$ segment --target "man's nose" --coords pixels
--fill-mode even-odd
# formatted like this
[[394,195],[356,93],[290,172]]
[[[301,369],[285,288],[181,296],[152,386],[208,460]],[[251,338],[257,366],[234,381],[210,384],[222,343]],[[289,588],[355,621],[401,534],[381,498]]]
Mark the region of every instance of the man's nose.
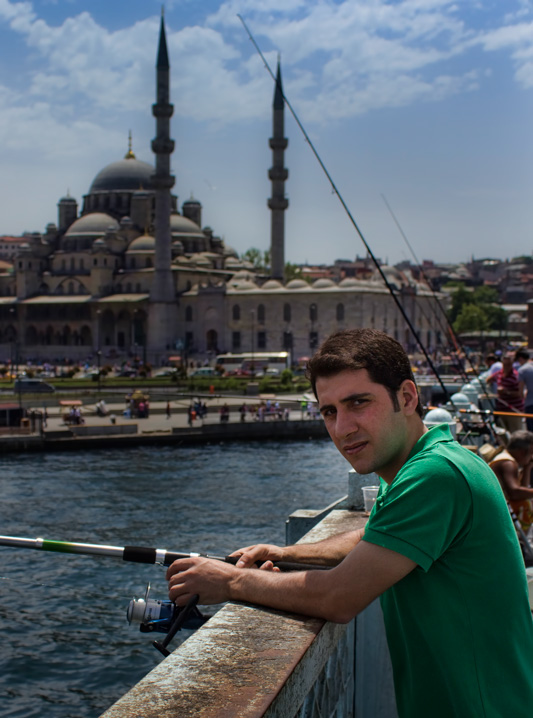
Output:
[[335,430],[336,434],[339,439],[345,438],[349,435],[358,431],[358,425],[356,419],[349,411],[337,411],[337,418],[335,426]]

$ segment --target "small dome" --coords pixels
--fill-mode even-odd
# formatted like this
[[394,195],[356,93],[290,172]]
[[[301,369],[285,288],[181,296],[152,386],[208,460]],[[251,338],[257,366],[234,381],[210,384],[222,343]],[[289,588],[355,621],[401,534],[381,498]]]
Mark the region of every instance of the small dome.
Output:
[[248,279],[233,279],[229,281],[229,286],[233,289],[239,291],[247,291],[257,289],[257,285],[252,281]]
[[105,234],[108,230],[117,231],[119,228],[119,224],[115,219],[106,213],[96,212],[84,215],[72,223],[65,234],[65,237],[80,235],[94,235]]
[[359,285],[358,280],[352,277],[348,277],[344,279],[339,283],[339,287],[355,287]]
[[308,283],[305,280],[301,279],[294,279],[287,283],[286,288],[294,290],[295,289],[309,289],[310,287]]
[[194,254],[191,258],[191,263],[197,266],[207,267],[211,267],[212,263],[210,259],[200,254]]
[[95,240],[94,240],[92,244],[91,250],[94,254],[99,252],[104,253],[108,253],[109,250],[105,241],[103,238],[99,238]]
[[136,238],[129,244],[127,252],[134,251],[155,251],[155,237],[148,235],[143,235]]
[[280,281],[273,279],[269,279],[271,280],[268,280],[263,284],[261,288],[269,291],[277,289],[283,289],[283,285]]
[[319,278],[311,285],[315,289],[320,289],[332,287],[336,286],[335,282],[328,278]]
[[[223,256],[226,257],[234,257],[238,259],[240,257],[239,256],[235,249],[227,245],[225,245],[223,251]],[[211,228],[207,228],[205,229],[209,229]]]
[[120,226],[123,227],[129,227],[133,226],[133,222],[131,218],[128,215],[124,216],[120,219]]
[[241,269],[243,270],[238,271],[233,274],[232,279],[231,281],[244,279],[245,280],[255,281],[255,277],[254,273],[249,271],[245,269]]
[[170,219],[171,233],[194,234],[196,235],[203,234],[201,228],[194,222],[186,217],[183,216],[176,213],[171,213]]
[[125,190],[153,189],[152,179],[155,169],[149,164],[138,160],[133,157],[128,157],[124,159],[110,164],[101,170],[94,179],[89,190],[89,194],[100,191]]

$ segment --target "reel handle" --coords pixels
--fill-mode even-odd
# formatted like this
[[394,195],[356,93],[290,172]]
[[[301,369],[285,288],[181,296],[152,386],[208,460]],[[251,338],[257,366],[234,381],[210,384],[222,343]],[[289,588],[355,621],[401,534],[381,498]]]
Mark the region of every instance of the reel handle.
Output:
[[189,600],[185,607],[179,611],[177,616],[171,625],[169,630],[165,637],[162,641],[153,641],[154,647],[161,652],[164,657],[170,656],[170,651],[166,648],[175,635],[180,629],[187,619],[190,613],[196,606],[199,599],[199,595],[195,594]]

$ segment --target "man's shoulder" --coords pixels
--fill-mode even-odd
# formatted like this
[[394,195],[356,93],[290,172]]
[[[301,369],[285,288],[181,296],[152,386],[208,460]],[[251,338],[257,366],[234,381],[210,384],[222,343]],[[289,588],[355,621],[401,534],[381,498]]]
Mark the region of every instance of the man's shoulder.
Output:
[[519,367],[518,372],[519,376],[527,375],[529,376],[533,376],[533,363],[529,361]]

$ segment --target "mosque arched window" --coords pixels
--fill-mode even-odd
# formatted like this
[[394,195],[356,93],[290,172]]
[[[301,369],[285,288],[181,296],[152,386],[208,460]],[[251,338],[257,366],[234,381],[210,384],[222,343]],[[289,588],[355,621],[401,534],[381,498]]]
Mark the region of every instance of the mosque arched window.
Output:
[[73,256],[70,260],[70,266],[71,270],[74,270],[75,268],[75,259]]
[[339,303],[336,307],[336,320],[339,321],[344,321],[345,311],[344,305],[343,303]]
[[126,293],[130,294],[131,292],[132,294],[132,284],[128,282],[126,285]]
[[136,293],[141,293],[142,289],[141,291],[141,285],[140,283],[136,283]]
[[263,304],[259,304],[257,310],[257,319],[259,324],[264,324],[265,320],[265,307]]
[[234,305],[232,309],[232,315],[233,321],[239,321],[240,319],[241,314],[239,305]]
[[68,292],[70,295],[74,294],[74,284],[73,282],[69,282],[68,287]]
[[193,311],[191,306],[187,306],[185,310],[185,321],[188,322],[192,322],[193,320]]
[[84,270],[85,266],[84,265],[84,260],[82,257],[80,260],[80,270]]
[[153,266],[152,259],[149,257],[147,257],[145,263],[146,268],[150,268]]
[[313,303],[313,304],[310,305],[309,309],[309,313],[310,321],[313,322],[317,321],[318,316],[318,312],[317,305]]
[[291,306],[289,303],[285,303],[283,307],[283,319],[286,323],[291,321]]

